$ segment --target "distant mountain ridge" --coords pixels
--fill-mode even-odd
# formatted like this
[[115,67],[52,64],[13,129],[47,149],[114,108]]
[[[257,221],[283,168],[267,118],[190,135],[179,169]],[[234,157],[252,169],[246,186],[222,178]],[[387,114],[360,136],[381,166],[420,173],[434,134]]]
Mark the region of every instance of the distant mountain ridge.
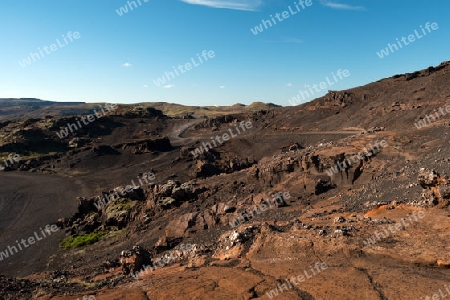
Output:
[[[68,102],[60,102],[45,100],[34,98],[0,98],[0,121],[19,119],[42,118],[48,115],[57,117],[61,116],[82,115],[86,115],[91,114],[93,110],[104,103]],[[198,117],[240,113],[245,113],[251,111],[268,110],[276,108],[281,106],[271,103],[255,102],[247,106],[239,103],[231,106],[187,106],[175,103],[159,102],[144,102],[133,104],[120,104],[120,108],[139,107],[145,108],[152,107],[161,111],[166,115],[174,117],[194,116]]]
[[0,106],[4,106],[19,105],[19,104],[26,105],[37,105],[41,106],[60,105],[75,105],[86,104],[86,102],[59,102],[46,100],[42,100],[37,98],[0,98]]
[[[283,107],[272,103],[254,102],[249,105],[238,103],[231,106],[187,106],[179,104],[163,102],[147,102],[132,104],[120,104],[119,109],[126,110],[133,107],[146,109],[152,107],[171,117],[210,117],[229,114],[247,113],[256,111],[275,110],[279,128],[293,128],[301,130],[324,131],[333,129],[382,127],[409,128],[422,117],[433,112],[444,104],[450,105],[450,61],[445,61],[437,66],[431,66],[425,69],[409,73],[395,75],[362,86],[340,91],[329,91],[326,95],[296,106]],[[65,102],[58,102],[29,98],[0,98],[0,121],[16,119],[42,118],[48,115],[57,117],[83,114],[88,115],[103,103]]]

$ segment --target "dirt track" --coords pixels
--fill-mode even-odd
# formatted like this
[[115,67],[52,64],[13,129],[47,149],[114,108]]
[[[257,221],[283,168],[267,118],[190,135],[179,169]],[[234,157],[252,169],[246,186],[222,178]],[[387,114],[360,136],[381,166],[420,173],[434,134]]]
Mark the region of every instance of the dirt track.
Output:
[[[373,88],[364,88],[330,94],[296,109],[281,108],[273,111],[237,116],[238,120],[251,118],[252,129],[215,147],[199,158],[192,158],[188,152],[236,125],[233,118],[211,120],[192,129],[197,120],[117,117],[110,122],[112,129],[99,140],[101,144],[70,151],[58,161],[48,161],[36,170],[73,175],[90,187],[54,175],[44,176],[22,172],[6,173],[0,179],[0,224],[1,253],[7,245],[15,245],[15,240],[29,237],[42,226],[75,212],[75,196],[91,197],[115,186],[127,184],[140,173],[152,170],[156,176],[156,185],[146,190],[146,200],[130,208],[125,231],[86,247],[64,251],[58,250],[57,241],[63,232],[1,262],[0,274],[16,276],[32,274],[26,278],[0,280],[0,298],[4,295],[9,299],[80,299],[88,293],[100,299],[266,299],[275,292],[281,294],[275,299],[418,299],[438,292],[450,279],[449,233],[450,197],[448,117],[418,131],[412,122],[435,108],[424,106],[435,98],[431,93],[418,102],[417,93],[423,89],[434,91],[442,87],[434,82],[449,82],[450,66],[438,74],[426,72],[415,80],[395,78],[373,84]],[[198,250],[135,281],[127,272],[128,266],[119,261],[135,245],[143,246],[156,259],[171,252],[177,243],[198,244]],[[350,157],[375,141],[385,139],[388,145],[381,151],[340,172],[340,176],[327,176],[326,170],[342,158]],[[76,236],[104,228],[108,224],[104,214],[91,209],[66,225]],[[286,204],[254,217],[252,212],[272,193],[289,191],[291,197]],[[295,287],[283,288],[279,285],[311,268],[316,262],[325,262],[330,268]],[[130,143],[153,138],[169,137],[171,145],[158,149],[136,147]],[[423,211],[427,217],[419,222],[400,225],[409,213]],[[54,277],[45,270],[67,272],[63,279]],[[449,104],[447,90],[435,105]],[[238,217],[245,222],[231,229],[230,222]],[[100,146],[114,148],[113,154],[100,151]],[[401,225],[394,233],[386,228]],[[140,269],[140,260],[136,255],[135,266]],[[24,125],[14,124],[19,131]],[[253,216],[244,219],[244,212]]]

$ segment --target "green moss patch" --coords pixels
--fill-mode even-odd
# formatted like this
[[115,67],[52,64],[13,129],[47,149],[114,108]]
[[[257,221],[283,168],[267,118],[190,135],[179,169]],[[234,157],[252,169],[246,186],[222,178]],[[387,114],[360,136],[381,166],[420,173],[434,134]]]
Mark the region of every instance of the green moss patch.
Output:
[[67,249],[80,247],[93,244],[100,240],[102,238],[103,234],[104,233],[91,233],[86,235],[78,236],[71,236],[66,238],[62,241],[59,244],[60,248]]

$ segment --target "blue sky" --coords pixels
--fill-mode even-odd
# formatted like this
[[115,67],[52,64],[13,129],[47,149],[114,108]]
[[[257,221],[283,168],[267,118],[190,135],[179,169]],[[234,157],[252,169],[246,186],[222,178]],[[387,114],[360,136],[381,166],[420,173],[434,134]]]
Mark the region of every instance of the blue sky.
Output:
[[[0,12],[0,39],[2,43],[0,62],[0,98],[19,97],[33,97],[47,100],[124,103],[152,102],[161,101],[191,105],[231,105],[237,103],[249,104],[255,101],[271,102],[285,106],[292,104],[288,101],[310,86],[323,82],[339,70],[348,70],[351,75],[315,93],[318,97],[330,90],[341,90],[361,85],[397,74],[419,70],[449,59],[449,18],[450,1],[444,0],[421,1],[417,0],[311,0],[310,6],[287,0],[146,0],[134,0],[137,7],[125,0],[3,0]],[[414,33],[415,29],[421,37],[381,59],[376,53],[404,37]],[[255,35],[251,30],[270,19],[271,14],[277,22]],[[436,22],[439,28],[424,35],[420,29],[428,22]],[[166,72],[173,72],[175,77],[158,86],[154,82]],[[214,56],[201,64],[198,57],[204,50],[214,52]],[[191,63],[191,69],[175,74],[172,67]],[[78,39],[68,39],[69,34],[79,33]],[[275,19],[276,12],[282,20]],[[283,10],[288,17],[283,19]],[[34,60],[29,56],[34,53]]]

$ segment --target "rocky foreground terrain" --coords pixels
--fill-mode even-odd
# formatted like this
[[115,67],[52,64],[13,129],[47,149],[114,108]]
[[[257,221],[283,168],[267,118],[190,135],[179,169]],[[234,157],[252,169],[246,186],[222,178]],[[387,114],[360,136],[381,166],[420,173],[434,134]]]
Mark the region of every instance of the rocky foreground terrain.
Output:
[[[0,254],[21,239],[32,236],[47,224],[59,230],[39,242],[0,260],[0,299],[353,299],[443,299],[450,295],[450,176],[449,120],[445,109],[450,103],[450,62],[409,74],[399,75],[346,91],[331,91],[323,97],[299,106],[198,118],[170,117],[152,107],[124,107],[60,139],[56,133],[79,116],[11,120],[0,123],[0,153],[5,161],[11,153],[19,155],[0,174]],[[200,151],[207,143],[212,144],[210,151]]]

